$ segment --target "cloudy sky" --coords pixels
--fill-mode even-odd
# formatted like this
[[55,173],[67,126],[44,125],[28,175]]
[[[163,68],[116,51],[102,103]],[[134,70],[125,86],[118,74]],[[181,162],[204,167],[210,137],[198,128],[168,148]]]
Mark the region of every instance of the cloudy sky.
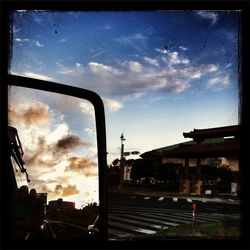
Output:
[[[119,157],[121,132],[125,134],[125,151],[137,150],[141,153],[150,150],[185,141],[181,133],[190,131],[196,128],[208,128],[238,124],[238,105],[239,101],[238,84],[238,47],[239,43],[238,34],[238,17],[241,12],[229,11],[192,11],[106,12],[35,12],[19,11],[14,13],[13,24],[13,48],[11,72],[19,75],[53,81],[89,89],[97,92],[104,101],[106,117],[108,158],[109,163]],[[68,126],[70,130],[79,132],[79,128],[78,117],[71,113],[68,120],[65,115],[63,122]],[[37,107],[44,111],[52,110],[56,104],[43,99]],[[94,129],[87,127],[85,133],[90,132]],[[48,116],[41,120],[47,124],[45,119],[53,119]],[[78,143],[84,143],[84,138],[80,138]],[[23,101],[27,93],[22,93]]]

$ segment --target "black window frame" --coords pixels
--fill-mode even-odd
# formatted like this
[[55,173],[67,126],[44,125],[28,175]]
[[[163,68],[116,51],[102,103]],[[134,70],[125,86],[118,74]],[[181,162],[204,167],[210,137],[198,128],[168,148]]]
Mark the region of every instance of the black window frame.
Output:
[[[9,55],[9,45],[11,40],[11,36],[9,31],[10,11],[17,9],[40,9],[66,11],[93,10],[157,10],[161,9],[182,10],[226,10],[242,10],[242,18],[241,22],[242,26],[241,55],[242,69],[240,79],[242,83],[241,92],[241,121],[242,129],[240,137],[241,143],[240,166],[250,166],[249,141],[250,137],[249,130],[249,67],[249,26],[250,20],[249,16],[250,2],[245,0],[233,0],[226,1],[222,0],[214,1],[171,1],[137,1],[88,1],[84,2],[76,1],[41,1],[2,1],[0,10],[1,26],[1,55],[0,59],[1,71],[1,82],[0,86],[1,102],[1,136],[1,151],[0,156],[1,163],[0,168],[1,188],[1,204],[6,203],[7,191],[7,185],[3,180],[3,176],[5,171],[1,166],[4,166],[6,151],[5,142],[7,142],[7,112],[8,102],[7,98],[8,88],[8,81],[16,77],[9,75],[9,68],[11,55]],[[205,241],[201,240],[195,241],[171,241],[118,242],[108,242],[104,234],[104,240],[92,245],[88,245],[89,248],[95,248],[99,245],[99,248],[111,248],[115,249],[120,248],[163,248],[200,249],[204,248],[239,249],[250,249],[249,234],[249,224],[250,199],[249,184],[250,182],[249,167],[245,167],[240,170],[242,185],[241,197],[242,203],[242,229],[241,227],[242,236],[240,241],[221,241],[213,240]],[[106,143],[106,134],[104,125],[100,143]],[[1,223],[1,244],[2,246],[5,224]],[[44,246],[50,248],[49,244],[37,246],[33,241],[32,247],[39,248]],[[1,212],[1,221],[5,210],[5,206],[0,206]],[[103,199],[104,203],[106,199],[106,186],[103,190]],[[64,247],[75,248],[78,246],[65,244]],[[106,157],[106,151],[102,153],[102,160],[105,161]],[[106,202],[103,212],[107,215]],[[103,225],[107,230],[107,219]],[[4,249],[9,246],[3,245]],[[58,244],[58,248],[63,247]],[[105,185],[104,175],[103,180]]]

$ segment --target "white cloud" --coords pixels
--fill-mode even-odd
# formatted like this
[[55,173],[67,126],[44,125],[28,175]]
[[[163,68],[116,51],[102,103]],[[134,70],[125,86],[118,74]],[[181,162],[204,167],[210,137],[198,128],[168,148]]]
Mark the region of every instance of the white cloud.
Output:
[[34,41],[35,45],[40,48],[44,47],[45,46],[38,41]]
[[119,75],[120,73],[120,71],[118,69],[114,68],[111,66],[106,65],[99,63],[93,62],[88,63],[89,66],[91,71],[96,74],[110,74]]
[[162,54],[167,54],[168,53],[167,50],[164,50],[162,49],[157,48],[154,50]]
[[15,38],[16,43],[17,42],[21,42],[20,43],[31,41],[27,38]]
[[83,113],[87,114],[88,115],[94,116],[95,115],[94,111],[94,107],[93,106],[90,102],[86,101],[81,101],[79,105]]
[[136,61],[129,61],[128,63],[129,69],[133,72],[141,72],[143,69],[142,65],[140,63]]
[[221,75],[218,75],[208,80],[207,84],[207,88],[212,88],[216,90],[219,90],[224,89],[230,85],[230,79],[229,75],[225,74],[226,75],[222,74],[219,74]]
[[170,62],[170,64],[189,64],[189,60],[185,58],[181,58],[179,57],[179,53],[175,51],[173,52],[168,52],[167,55],[168,53],[168,58]]
[[84,70],[81,64],[77,62],[73,67],[67,67],[62,64],[58,62],[56,64],[59,68],[58,72],[57,73],[64,75],[68,75],[72,77],[73,76],[78,76],[82,73],[83,73]]
[[217,22],[218,18],[218,14],[214,12],[208,11],[201,11],[197,12],[197,15],[201,16],[203,19],[207,19],[210,20],[212,24],[215,24]]
[[104,105],[106,110],[110,112],[116,112],[123,108],[123,104],[121,102],[114,100],[106,98],[103,98]]
[[[206,88],[205,79],[209,78],[220,73],[219,69],[220,65],[212,64],[206,64],[198,65],[191,61],[188,55],[183,55],[182,50],[176,51],[165,51],[158,48],[160,55],[154,58],[144,56],[142,61],[133,60],[132,61],[115,59],[114,64],[105,65],[104,63],[91,61],[87,65],[82,65],[78,62],[72,67],[66,67],[59,63],[56,63],[60,69],[59,73],[68,74],[71,79],[74,75],[74,80],[78,85],[82,87],[81,83],[86,82],[84,86],[93,90],[102,96],[107,98],[105,106],[107,111],[117,111],[121,109],[126,101],[138,94],[138,98],[149,91],[155,91],[179,93],[184,91],[191,87],[194,80],[200,79],[200,83],[204,83],[204,88]],[[211,80],[208,84],[208,86],[215,86],[216,84],[215,80]],[[224,78],[224,84],[221,85],[221,88],[229,84]],[[118,100],[120,101],[114,101],[114,99]]]
[[147,39],[142,33],[137,33],[132,35],[126,36],[122,36],[117,38],[116,41],[126,46],[130,46],[135,49],[141,51],[145,48]]
[[184,51],[187,51],[189,49],[183,46],[180,46],[179,48]]
[[42,74],[39,74],[31,72],[25,72],[21,74],[24,75],[26,77],[28,77],[42,80],[49,81],[53,81],[53,78],[50,77]]
[[88,135],[95,136],[96,133],[94,129],[90,128],[85,128],[84,130]]
[[65,38],[63,38],[58,41],[61,43],[63,43],[67,41],[67,39]]
[[207,71],[209,72],[213,72],[218,71],[218,66],[213,64],[207,66]]
[[17,26],[13,25],[13,33],[16,33],[20,31],[21,29],[19,27],[19,29],[15,27]]
[[148,63],[157,67],[159,67],[159,63],[157,59],[153,59],[148,57],[144,57],[144,60]]

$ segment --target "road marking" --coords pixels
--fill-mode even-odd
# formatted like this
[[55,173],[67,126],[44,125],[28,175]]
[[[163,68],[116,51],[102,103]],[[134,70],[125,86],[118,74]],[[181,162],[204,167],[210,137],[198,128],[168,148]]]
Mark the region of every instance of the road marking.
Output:
[[[140,234],[149,235],[155,234],[161,227],[167,228],[170,226],[177,226],[183,224],[188,224],[192,222],[192,213],[188,210],[166,209],[138,207],[115,206],[108,210],[108,232],[110,240],[120,238],[125,238],[135,237]],[[206,213],[197,213],[195,218],[197,222],[212,221],[219,221],[226,215],[218,213]],[[234,214],[232,215],[227,215],[230,217],[238,217],[238,214]]]
[[147,234],[154,234],[158,231],[156,231],[145,229],[136,229],[138,230],[134,230],[137,232]]
[[157,200],[159,201],[163,201],[165,198],[166,197],[161,197]]
[[152,197],[144,197],[145,200],[147,200],[151,198]]
[[219,198],[213,198],[213,201],[216,201],[221,202],[223,200]]
[[108,232],[109,236],[111,236],[115,238],[117,238],[117,236],[120,237],[125,237],[134,236],[134,235],[130,233],[126,233],[126,232],[115,229],[108,228]]
[[[138,226],[142,226],[152,228],[160,229],[162,227],[159,224],[157,225],[150,224],[145,222],[145,220],[141,221],[136,219],[136,217],[133,217],[133,219],[126,218],[129,217],[125,215],[125,218],[121,218],[120,216],[111,215],[107,217],[110,219],[112,219],[117,221],[122,222],[128,223],[135,224]],[[139,216],[138,219],[141,219]]]
[[153,234],[157,232],[157,230],[151,230],[145,229],[145,230],[141,228],[126,224],[112,221],[109,221],[108,224],[109,226],[113,226],[118,227],[121,229],[122,228],[129,231],[133,231],[142,233],[142,232],[146,234]]
[[193,203],[192,199],[188,198],[187,197],[187,202],[191,203],[192,201]]
[[173,202],[178,202],[178,198],[174,197],[173,200]]
[[204,203],[207,203],[207,200],[209,199],[204,198],[200,200]]

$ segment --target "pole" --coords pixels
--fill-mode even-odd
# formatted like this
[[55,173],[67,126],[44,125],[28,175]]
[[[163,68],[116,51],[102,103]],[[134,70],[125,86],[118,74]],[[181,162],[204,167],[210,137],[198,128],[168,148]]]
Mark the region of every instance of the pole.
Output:
[[123,143],[125,140],[123,133],[122,134],[120,138],[121,140],[121,152],[120,161],[121,177],[120,182],[119,189],[122,188],[123,184],[124,174],[124,143]]
[[192,222],[193,236],[195,236],[195,217],[196,205],[194,202],[192,205]]

